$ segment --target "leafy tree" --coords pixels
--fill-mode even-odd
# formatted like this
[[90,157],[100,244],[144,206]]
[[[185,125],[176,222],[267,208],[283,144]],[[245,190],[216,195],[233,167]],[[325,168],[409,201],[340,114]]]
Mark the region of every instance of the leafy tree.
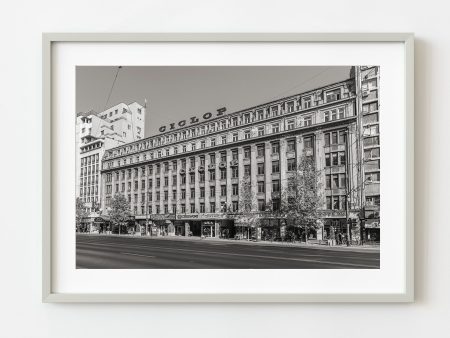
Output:
[[246,174],[242,179],[240,183],[239,199],[239,203],[240,223],[247,223],[250,228],[258,228],[260,224],[260,220],[259,216],[256,212],[257,207],[257,203],[256,196],[252,187],[250,176]]
[[287,179],[287,183],[282,193],[281,204],[281,211],[288,222],[296,225],[304,229],[306,243],[308,235],[308,230],[317,227],[317,221],[320,219],[319,214],[319,209],[321,205],[320,191],[319,172],[316,170],[314,158],[303,154],[297,167],[293,173],[288,173]]
[[100,210],[100,204],[98,202],[94,201],[92,203],[92,210],[95,212],[99,212]]
[[117,193],[111,200],[111,205],[109,213],[110,217],[111,224],[118,226],[119,234],[121,233],[121,228],[126,225],[130,217],[131,212],[130,207],[128,201],[124,195]]
[[77,232],[80,232],[81,225],[83,220],[90,215],[88,213],[84,203],[80,197],[76,198],[76,224]]

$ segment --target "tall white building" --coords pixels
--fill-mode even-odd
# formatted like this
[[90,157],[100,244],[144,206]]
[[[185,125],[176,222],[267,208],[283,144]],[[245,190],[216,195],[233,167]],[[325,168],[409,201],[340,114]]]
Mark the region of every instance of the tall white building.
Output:
[[138,141],[145,137],[145,124],[146,104],[143,106],[135,102],[128,104],[121,103],[99,113],[92,111],[78,113],[76,119],[76,197],[80,197],[93,218],[99,215],[99,205],[101,193],[100,175],[101,161],[105,150],[112,148],[131,142]]

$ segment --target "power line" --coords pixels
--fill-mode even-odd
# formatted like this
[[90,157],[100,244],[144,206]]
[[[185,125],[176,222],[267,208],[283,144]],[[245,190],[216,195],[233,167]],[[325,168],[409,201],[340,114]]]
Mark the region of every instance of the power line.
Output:
[[119,72],[122,67],[123,66],[118,66],[113,82],[110,90],[108,96],[105,106],[104,110],[106,110],[108,106],[109,101],[114,87],[115,83],[117,79],[118,75]]

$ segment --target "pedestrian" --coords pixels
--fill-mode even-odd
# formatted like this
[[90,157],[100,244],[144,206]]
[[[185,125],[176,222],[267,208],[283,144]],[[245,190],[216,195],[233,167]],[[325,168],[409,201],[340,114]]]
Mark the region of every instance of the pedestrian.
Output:
[[341,245],[342,243],[342,234],[343,233],[339,232],[337,238],[338,243],[336,244]]

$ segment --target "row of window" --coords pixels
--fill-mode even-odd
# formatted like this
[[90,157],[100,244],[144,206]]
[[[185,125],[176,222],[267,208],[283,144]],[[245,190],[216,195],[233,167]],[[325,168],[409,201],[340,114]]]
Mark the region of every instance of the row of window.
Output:
[[[323,93],[320,91],[303,97],[296,100],[292,100],[279,105],[279,104],[268,107],[256,109],[255,111],[251,112],[242,113],[240,117],[236,116],[231,116],[219,121],[198,127],[192,128],[179,132],[159,137],[148,141],[148,146],[154,147],[163,145],[166,143],[172,142],[209,133],[227,129],[228,128],[263,120],[265,118],[269,118],[279,116],[285,109],[289,114],[300,108],[308,109],[317,104],[323,100]],[[345,112],[344,107],[341,107],[325,112],[325,122],[344,117]],[[333,102],[342,98],[342,88],[337,88],[325,92],[325,103]],[[303,125],[308,126],[312,124],[312,116],[306,116],[303,120]],[[287,129],[293,129],[295,122],[292,120],[287,122]],[[273,132],[279,132],[279,125],[272,125]],[[118,151],[121,155],[125,152],[124,147]]]
[[81,167],[92,164],[100,162],[99,161],[99,154],[93,154],[95,155],[86,156],[81,158]]
[[[295,152],[296,148],[296,139],[290,139],[286,141],[286,152]],[[303,137],[304,147],[306,149],[313,148],[314,140],[312,136]],[[257,157],[265,157],[265,144],[256,145],[256,153]],[[278,142],[271,143],[272,154],[278,154],[280,151],[280,143]],[[249,146],[243,148],[244,159],[250,159],[251,155],[251,147]],[[130,158],[117,161],[118,165],[122,163],[124,165],[133,163],[133,159],[131,156]],[[220,154],[220,162],[227,162],[227,152],[223,150]],[[232,160],[238,160],[238,149],[233,149],[231,152],[231,156]],[[215,163],[216,155],[217,154],[213,153],[209,155],[210,157],[210,163]],[[199,156],[200,165],[205,166],[205,156]],[[195,157],[190,158],[191,167],[195,167]],[[169,171],[169,162],[165,162],[164,167],[165,171]],[[185,169],[186,160],[181,160],[182,168]],[[172,161],[173,170],[176,170],[176,161]],[[143,161],[147,160],[147,155],[143,153]],[[140,162],[140,156],[136,155],[136,162]],[[161,169],[158,163],[156,167],[157,172]],[[108,167],[112,167],[112,162],[108,162]],[[331,133],[327,133],[326,137],[330,138]],[[166,155],[169,156],[169,149],[166,150]],[[343,135],[338,141],[343,142]],[[161,157],[160,150],[157,157]],[[151,155],[149,159],[154,159]]]

